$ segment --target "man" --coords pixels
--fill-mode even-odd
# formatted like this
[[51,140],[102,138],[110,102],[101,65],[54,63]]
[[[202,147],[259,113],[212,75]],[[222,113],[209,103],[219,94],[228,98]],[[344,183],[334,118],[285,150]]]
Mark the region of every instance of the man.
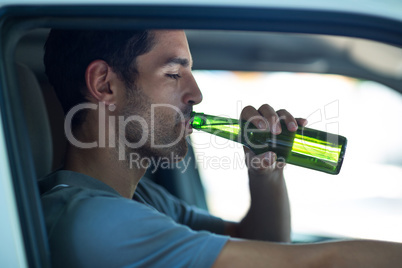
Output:
[[[184,31],[156,31],[52,31],[46,44],[45,65],[49,79],[58,94],[66,114],[66,127],[71,120],[72,131],[66,130],[70,142],[63,169],[47,176],[40,184],[53,264],[58,267],[118,267],[122,266],[191,267],[241,267],[245,266],[292,267],[325,267],[334,264],[366,267],[375,264],[379,267],[400,265],[402,247],[396,244],[357,241],[298,246],[266,242],[261,240],[286,242],[290,240],[290,220],[289,205],[282,167],[275,162],[275,155],[271,153],[256,156],[245,149],[249,171],[250,191],[252,200],[250,210],[240,223],[227,222],[185,205],[148,181],[140,181],[146,170],[147,164],[131,165],[132,154],[142,159],[159,158],[175,160],[183,158],[187,151],[185,136],[192,132],[189,122],[192,106],[201,102],[202,96],[191,72],[192,60]],[[258,110],[249,106],[242,111],[241,118],[250,121],[261,129],[268,129],[275,134],[281,133],[279,118],[284,119],[289,131],[295,131],[298,124],[306,124],[305,120],[295,118],[285,110],[275,111],[268,105],[263,105]],[[228,236],[260,240],[234,240]]]

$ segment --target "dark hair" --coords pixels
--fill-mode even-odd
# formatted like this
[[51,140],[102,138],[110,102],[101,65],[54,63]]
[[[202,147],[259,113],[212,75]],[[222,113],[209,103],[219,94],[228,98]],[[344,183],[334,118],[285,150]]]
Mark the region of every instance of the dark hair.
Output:
[[[76,105],[87,101],[87,94],[86,90],[85,73],[87,67],[92,61],[100,59],[108,63],[116,74],[123,80],[127,88],[131,88],[138,73],[136,67],[136,57],[150,51],[153,45],[153,36],[149,30],[134,31],[122,30],[61,30],[53,29],[49,34],[45,47],[44,61],[46,73],[51,84],[54,88],[65,113]],[[73,119],[72,124],[73,128],[79,125],[85,120],[86,110],[81,110],[81,112],[76,114]]]

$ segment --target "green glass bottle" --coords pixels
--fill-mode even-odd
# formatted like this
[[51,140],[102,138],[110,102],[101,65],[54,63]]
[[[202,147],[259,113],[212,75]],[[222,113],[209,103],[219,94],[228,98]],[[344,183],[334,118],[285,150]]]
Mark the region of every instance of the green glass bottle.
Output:
[[254,153],[259,154],[269,151],[272,151],[276,153],[278,161],[283,161],[287,163],[331,174],[338,174],[341,168],[347,144],[347,139],[342,136],[299,126],[296,132],[290,132],[282,121],[282,132],[278,135],[274,135],[268,131],[259,129],[250,123],[228,118],[209,115],[192,112],[192,128],[210,133],[242,144],[250,148]]

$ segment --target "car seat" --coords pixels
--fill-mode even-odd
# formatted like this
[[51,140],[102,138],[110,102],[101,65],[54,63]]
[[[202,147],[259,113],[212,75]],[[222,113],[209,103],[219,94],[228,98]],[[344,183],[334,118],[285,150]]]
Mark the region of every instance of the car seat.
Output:
[[53,150],[52,139],[47,110],[40,85],[34,74],[27,66],[20,63],[16,64],[21,97],[25,116],[31,149],[33,156],[35,171],[37,178],[39,178],[47,174],[51,171],[53,156]]

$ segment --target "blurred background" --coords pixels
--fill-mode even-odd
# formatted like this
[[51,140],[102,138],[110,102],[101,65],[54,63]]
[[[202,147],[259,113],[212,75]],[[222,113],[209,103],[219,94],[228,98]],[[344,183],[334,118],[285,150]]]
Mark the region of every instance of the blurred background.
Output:
[[[276,72],[254,72],[208,71],[193,71],[205,98],[202,103],[194,107],[195,111],[215,115],[238,118],[243,107],[251,104],[257,108],[264,103],[270,104],[275,110],[286,109],[296,117],[308,118],[308,127],[342,135],[348,138],[348,145],[343,166],[339,175],[332,175],[288,165],[284,168],[291,204],[293,232],[301,234],[305,233],[322,236],[363,238],[402,242],[402,177],[402,126],[400,118],[402,111],[402,94],[373,81],[363,80],[337,75]],[[230,220],[239,220],[246,214],[250,201],[247,175],[242,146],[236,143],[195,130],[191,137],[203,183],[206,191],[208,206],[212,213]]]

